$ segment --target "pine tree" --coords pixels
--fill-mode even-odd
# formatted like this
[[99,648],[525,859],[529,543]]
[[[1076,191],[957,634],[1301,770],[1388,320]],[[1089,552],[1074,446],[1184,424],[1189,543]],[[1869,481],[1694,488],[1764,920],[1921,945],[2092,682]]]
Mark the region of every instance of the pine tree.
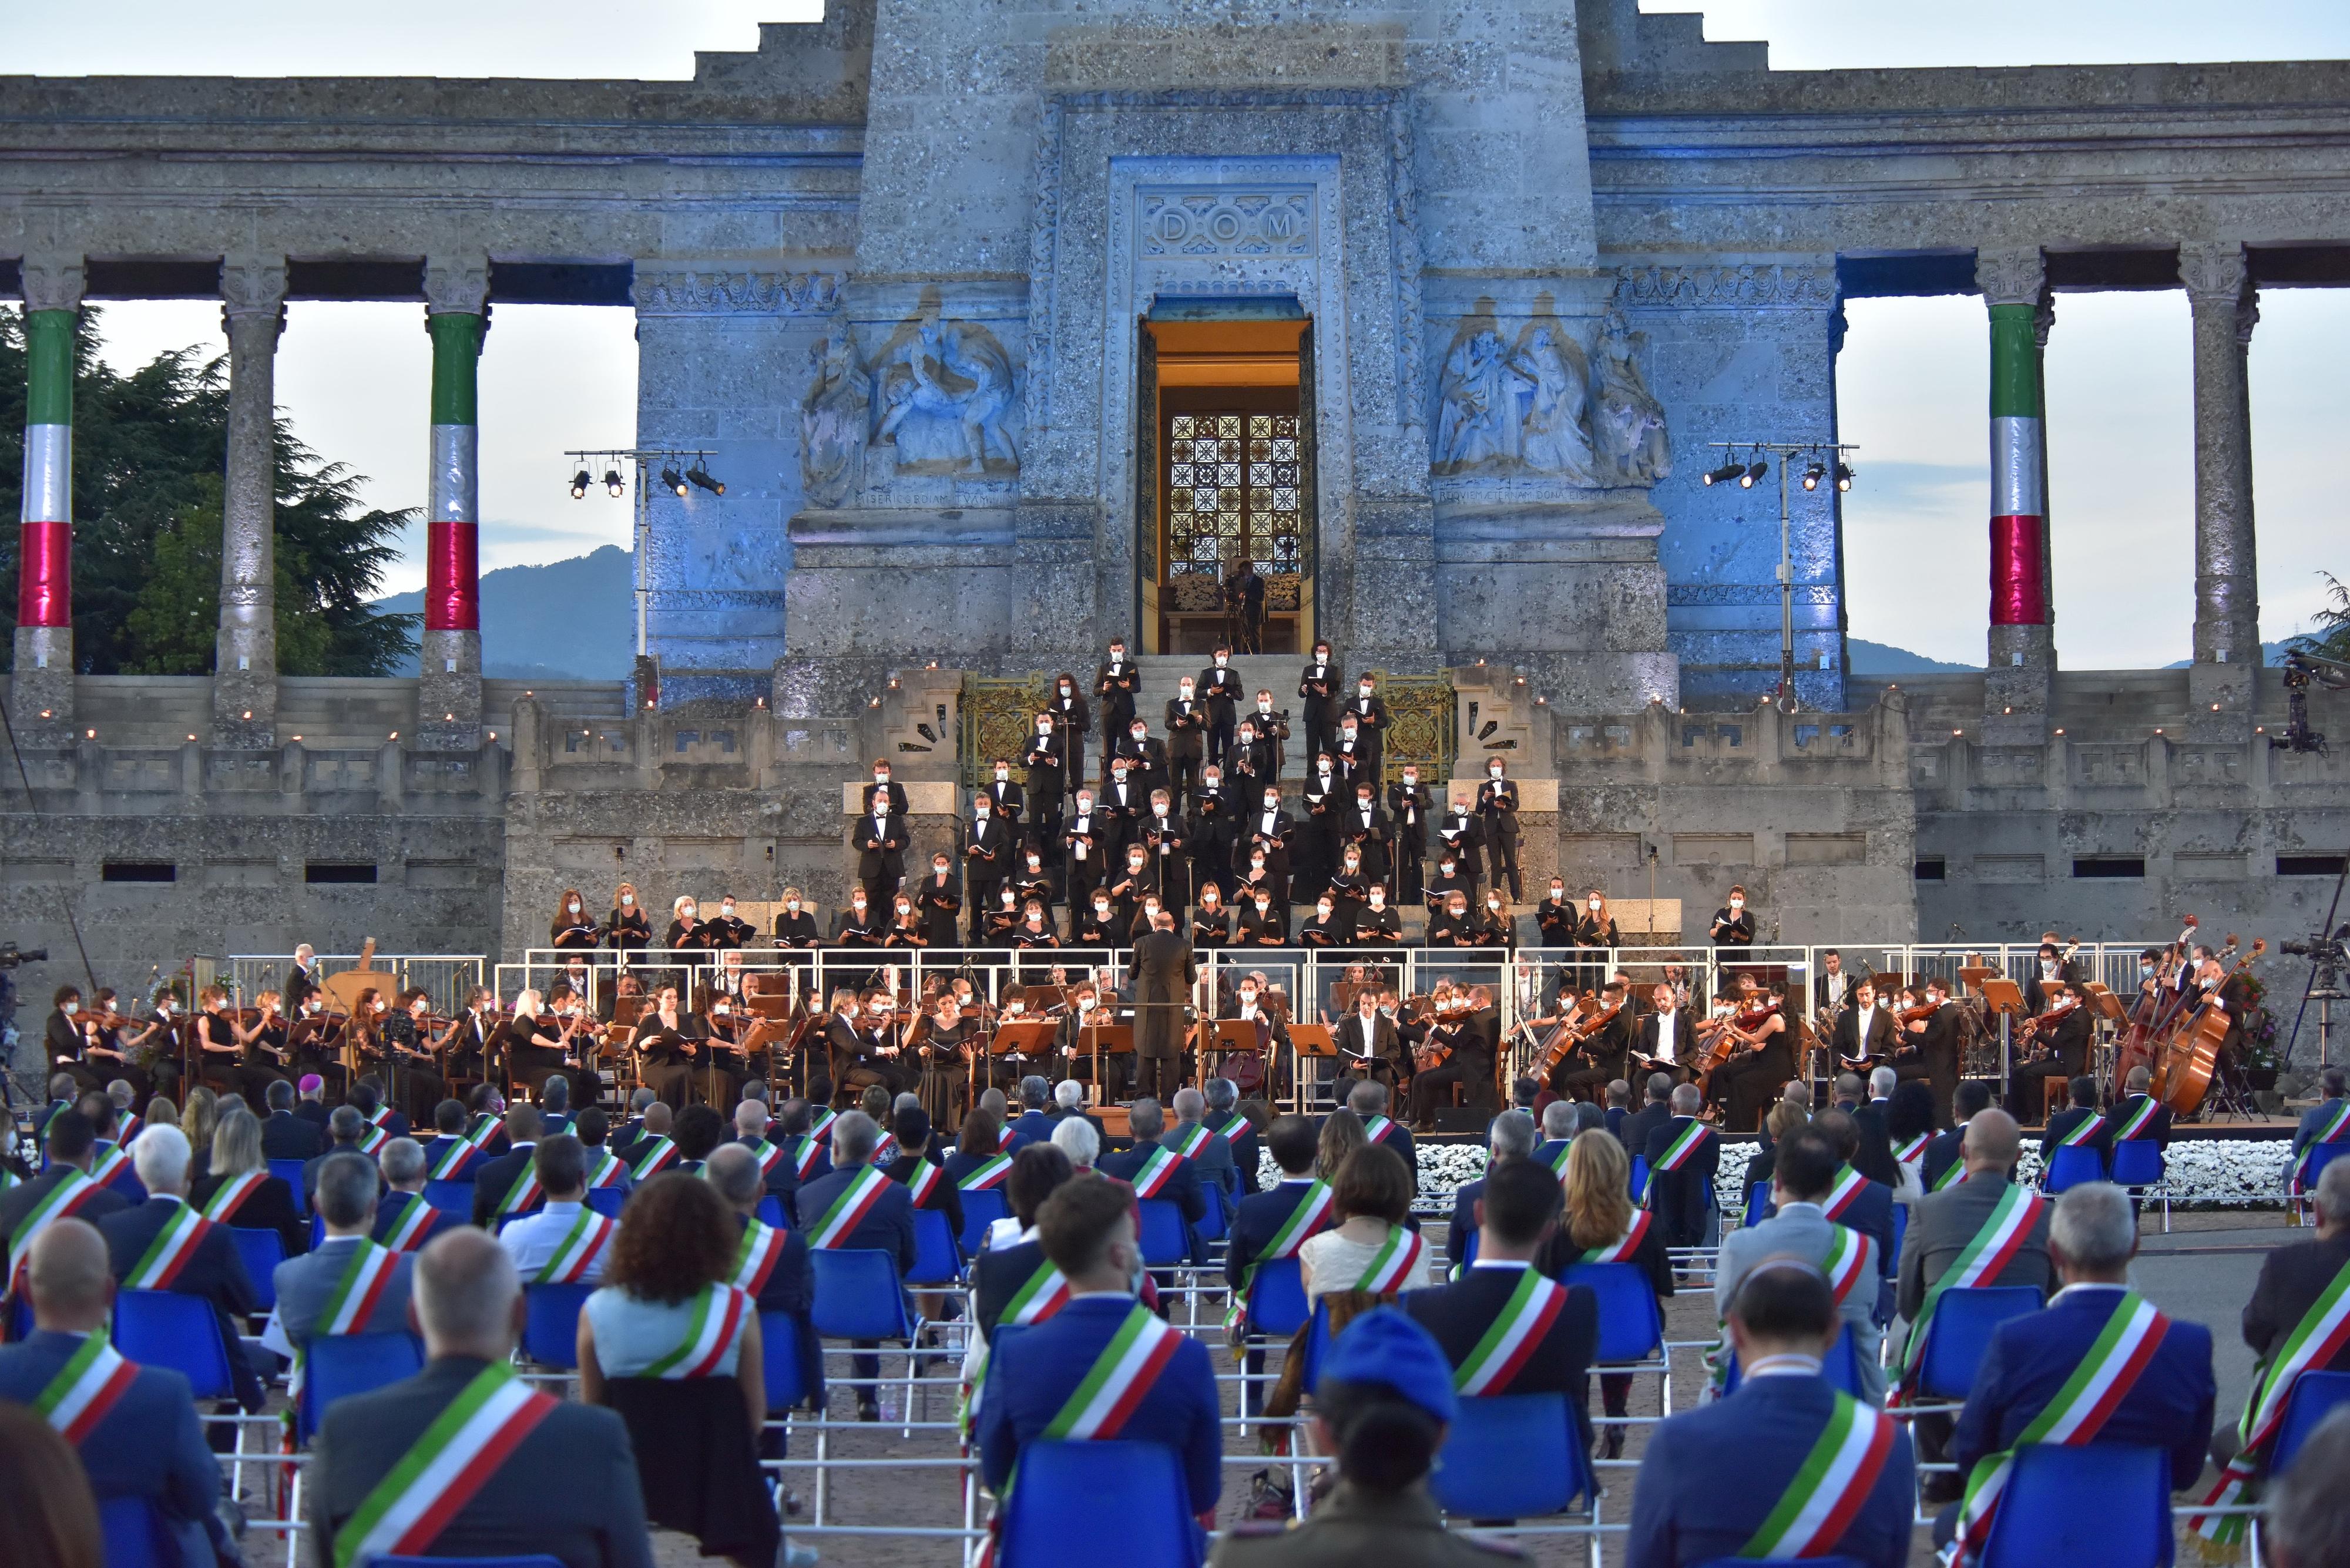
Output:
[[[228,398],[224,357],[199,362],[196,348],[169,351],[128,375],[116,375],[97,356],[99,307],[85,306],[78,327],[75,400],[73,605],[77,664],[83,673],[210,673],[216,633]],[[313,453],[277,420],[275,534],[278,663],[287,675],[386,675],[413,650],[416,616],[377,615],[367,607],[396,556],[396,536],[413,511],[363,510],[357,495],[362,478]],[[20,504],[26,369],[21,317],[0,313],[0,508],[15,514]],[[16,581],[16,533],[0,530],[0,581]],[[14,630],[16,598],[0,594],[0,628]]]

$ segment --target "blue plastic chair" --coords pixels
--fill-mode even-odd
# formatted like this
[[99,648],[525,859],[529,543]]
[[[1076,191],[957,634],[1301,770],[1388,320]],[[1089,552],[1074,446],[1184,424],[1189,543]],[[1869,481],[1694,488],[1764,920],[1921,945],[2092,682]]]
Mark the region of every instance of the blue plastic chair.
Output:
[[2272,1477],[2287,1469],[2303,1443],[2335,1408],[2350,1403],[2350,1372],[2305,1371],[2296,1379],[2289,1394],[2285,1412],[2270,1457],[2269,1472]]
[[1309,1311],[1302,1282],[1302,1265],[1295,1256],[1263,1261],[1257,1265],[1248,1290],[1246,1316],[1251,1335],[1286,1340],[1308,1321]]
[[763,1195],[754,1211],[756,1218],[772,1228],[785,1229],[787,1222],[780,1199],[771,1193]]
[[1644,1154],[1635,1154],[1631,1157],[1629,1174],[1630,1193],[1635,1205],[1644,1205],[1649,1179],[1649,1169]]
[[310,1217],[308,1248],[315,1252],[322,1244],[326,1237],[326,1229],[323,1215],[314,1211]]
[[2053,1197],[2075,1186],[2105,1179],[2104,1162],[2095,1148],[2084,1146],[2066,1146],[2052,1150],[2044,1182],[2044,1190]]
[[2162,1449],[2096,1442],[2086,1446],[2029,1445],[2019,1449],[1981,1560],[1981,1568],[2042,1568],[2052,1563],[2070,1568],[2168,1568],[2175,1559],[2168,1458]]
[[1229,1200],[1222,1183],[1218,1180],[1202,1179],[1201,1186],[1206,1212],[1196,1228],[1197,1236],[1203,1245],[1228,1239],[1231,1215]]
[[550,1282],[525,1284],[526,1318],[522,1341],[523,1352],[534,1362],[556,1370],[575,1370],[577,1365],[577,1343],[578,1321],[586,1300],[596,1287],[577,1282],[564,1283]]
[[985,1238],[990,1228],[997,1220],[1010,1217],[1008,1199],[1000,1187],[981,1189],[965,1189],[960,1194],[964,1218],[963,1234],[960,1239],[965,1257],[976,1259],[984,1249]]
[[2153,1138],[2133,1138],[2115,1142],[2111,1179],[2118,1185],[2135,1188],[2150,1187],[2161,1184],[2167,1179],[2167,1163],[2162,1147]]
[[150,1500],[137,1497],[117,1497],[102,1501],[99,1507],[106,1568],[178,1568],[181,1557],[177,1544],[171,1540],[159,1510]]
[[2350,1152],[2350,1142],[2314,1143],[2304,1151],[2302,1185],[2304,1192],[2313,1191],[2324,1169],[2334,1159]]
[[1743,1221],[1744,1225],[1751,1228],[1760,1224],[1767,1218],[1772,1208],[1772,1188],[1768,1182],[1752,1185],[1747,1194]]
[[1172,1201],[1161,1199],[1145,1199],[1139,1201],[1141,1220],[1139,1241],[1144,1263],[1149,1267],[1165,1268],[1180,1266],[1189,1261],[1189,1241],[1182,1213]]
[[1463,1240],[1461,1262],[1459,1267],[1462,1272],[1474,1264],[1479,1255],[1481,1237],[1480,1230],[1471,1228],[1467,1232]]
[[1100,1559],[1104,1542],[1115,1541],[1121,1568],[1198,1568],[1202,1557],[1201,1537],[1190,1512],[1188,1487],[1173,1451],[1162,1445],[1125,1441],[1035,1441],[1022,1449],[1018,1482],[1006,1502],[1000,1540],[1002,1568],[1053,1568]]
[[778,1413],[795,1408],[806,1401],[809,1393],[801,1366],[799,1323],[795,1317],[781,1312],[763,1312],[758,1314],[762,1332],[763,1369],[766,1401],[771,1419]]
[[2041,1310],[2041,1293],[2029,1286],[1958,1288],[1942,1293],[1926,1330],[1928,1336],[1918,1376],[1919,1392],[1929,1397],[1962,1402],[1971,1388],[1992,1333],[2001,1322]]
[[441,1180],[428,1179],[423,1189],[423,1199],[432,1207],[470,1220],[473,1212],[475,1183],[469,1181]]
[[1622,1262],[1574,1263],[1560,1272],[1560,1283],[1591,1287],[1597,1298],[1599,1331],[1594,1359],[1596,1364],[1637,1363],[1650,1360],[1662,1353],[1663,1326],[1654,1288],[1644,1272],[1637,1265]]
[[[1843,1327],[1836,1344],[1824,1359],[1822,1375],[1835,1388],[1856,1398],[1861,1397],[1858,1352],[1851,1324],[1847,1323]],[[1729,1360],[1723,1391],[1725,1396],[1737,1390],[1743,1381],[1739,1362],[1733,1353]]]
[[[585,1207],[604,1217],[616,1220],[619,1218],[629,1194],[625,1189],[615,1188],[594,1188],[588,1190],[585,1199]],[[764,1218],[764,1202],[763,1202],[761,1217]]]
[[198,1400],[229,1398],[234,1392],[227,1346],[213,1305],[204,1297],[161,1291],[133,1290],[118,1293],[111,1335],[117,1351],[131,1362],[176,1369],[188,1376],[193,1397]]
[[1587,1509],[1598,1490],[1565,1395],[1555,1393],[1461,1399],[1458,1417],[1449,1428],[1429,1483],[1440,1507],[1453,1517],[1483,1521],[1538,1518],[1565,1513],[1578,1497]]
[[286,1182],[297,1217],[307,1218],[309,1214],[308,1197],[304,1189],[303,1176],[306,1160],[273,1158],[265,1161],[269,1173],[282,1179]]
[[297,1441],[305,1446],[311,1440],[326,1410],[339,1398],[369,1392],[414,1376],[423,1368],[422,1354],[417,1341],[406,1332],[317,1335],[306,1347],[302,1394],[297,1424]]
[[816,1249],[810,1252],[814,1281],[811,1323],[821,1338],[899,1340],[910,1338],[912,1329],[892,1254],[870,1250]]
[[230,1227],[230,1233],[247,1272],[255,1287],[258,1311],[265,1313],[275,1307],[274,1269],[286,1259],[283,1239],[276,1229]]
[[918,1209],[912,1211],[916,1246],[915,1263],[903,1282],[910,1286],[953,1284],[961,1278],[961,1265],[952,1233],[943,1211]]

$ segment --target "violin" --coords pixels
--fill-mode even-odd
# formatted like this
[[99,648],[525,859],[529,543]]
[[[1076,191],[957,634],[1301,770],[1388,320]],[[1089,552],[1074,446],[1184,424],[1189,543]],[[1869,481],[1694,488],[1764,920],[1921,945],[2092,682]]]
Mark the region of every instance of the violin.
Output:
[[1929,1001],[1904,1009],[1898,1010],[1896,1013],[1897,1023],[1905,1029],[1910,1024],[1930,1021],[1939,1012],[1939,1004]]

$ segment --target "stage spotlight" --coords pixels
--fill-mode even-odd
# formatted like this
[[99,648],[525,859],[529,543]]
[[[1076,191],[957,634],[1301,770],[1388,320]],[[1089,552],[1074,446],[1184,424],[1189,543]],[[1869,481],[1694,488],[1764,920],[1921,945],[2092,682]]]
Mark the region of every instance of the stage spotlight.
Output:
[[1746,472],[1742,464],[1732,462],[1702,474],[1702,483],[1708,486],[1741,478]]
[[1848,492],[1852,486],[1854,477],[1853,471],[1846,465],[1840,462],[1835,465],[1835,484],[1838,491]]
[[723,483],[713,479],[697,461],[696,465],[687,471],[685,477],[689,482],[716,495],[723,495],[725,487]]
[[590,481],[590,474],[584,469],[576,473],[571,482],[570,490],[571,497],[576,500],[585,498]]
[[1767,473],[1767,463],[1758,457],[1744,469],[1739,480],[1742,488],[1752,488]]
[[625,485],[620,472],[616,469],[608,469],[603,479],[603,483],[610,497],[616,499],[623,497],[625,491]]
[[660,473],[661,483],[680,498],[685,497],[688,493],[688,485],[673,467],[665,467]]
[[1806,466],[1801,480],[1802,488],[1807,492],[1815,491],[1825,473],[1825,467],[1819,460],[1814,460]]

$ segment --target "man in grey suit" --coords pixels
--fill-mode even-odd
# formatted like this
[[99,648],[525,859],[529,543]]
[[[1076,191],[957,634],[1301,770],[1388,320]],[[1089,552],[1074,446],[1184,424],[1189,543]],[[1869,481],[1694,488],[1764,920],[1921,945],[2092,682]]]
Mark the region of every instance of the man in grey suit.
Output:
[[[427,1365],[420,1375],[368,1394],[347,1397],[328,1407],[316,1443],[309,1499],[312,1540],[328,1543],[425,1435],[437,1418],[488,1369],[510,1357],[524,1314],[520,1281],[507,1254],[489,1234],[467,1227],[432,1241],[416,1260],[415,1324],[425,1340]],[[651,1568],[652,1557],[637,1466],[627,1429],[616,1411],[570,1401],[555,1401],[496,1466],[494,1474],[451,1514],[431,1541],[410,1547],[432,1555],[495,1557],[536,1553],[550,1554],[569,1568]]]
[[[378,1208],[378,1171],[375,1163],[354,1152],[339,1152],[325,1157],[317,1172],[316,1199],[326,1234],[320,1245],[311,1252],[278,1264],[272,1276],[276,1295],[276,1327],[296,1350],[306,1346],[322,1314],[352,1268],[362,1245],[369,1245]],[[397,1332],[407,1328],[413,1255],[398,1253],[373,1309],[351,1332],[367,1333]]]
[[1766,1257],[1789,1256],[1823,1265],[1842,1231],[1842,1245],[1858,1250],[1853,1286],[1839,1302],[1838,1314],[1854,1337],[1862,1394],[1873,1404],[1883,1401],[1884,1380],[1879,1360],[1880,1333],[1873,1320],[1879,1269],[1875,1239],[1827,1220],[1823,1205],[1833,1190],[1842,1164],[1835,1142],[1823,1130],[1805,1126],[1778,1144],[1772,1179],[1776,1215],[1754,1226],[1739,1228],[1723,1236],[1714,1285],[1718,1316],[1725,1317],[1744,1277]]
[[1178,1090],[1171,1102],[1177,1123],[1160,1138],[1164,1146],[1180,1153],[1184,1152],[1187,1145],[1195,1142],[1200,1146],[1189,1154],[1203,1180],[1213,1180],[1222,1189],[1228,1210],[1233,1208],[1239,1183],[1238,1171],[1228,1141],[1211,1132],[1203,1138],[1195,1138],[1194,1130],[1201,1126],[1206,1110],[1205,1096],[1199,1090],[1188,1087]]
[[1173,914],[1163,910],[1153,919],[1151,930],[1138,939],[1132,956],[1138,1020],[1136,1042],[1140,1093],[1165,1102],[1171,1099],[1180,1084],[1185,1008],[1197,977],[1192,947],[1175,931]]
[[[1943,1190],[1929,1194],[1916,1205],[1905,1236],[1899,1265],[1898,1306],[1901,1317],[1914,1324],[1928,1292],[1977,1236],[2011,1186],[2011,1172],[2019,1156],[2020,1136],[2015,1120],[2002,1109],[1980,1110],[1966,1124],[1961,1147],[1965,1178]],[[2021,1247],[1996,1276],[1978,1282],[1985,1285],[2032,1286],[2046,1297],[2053,1277],[2047,1249],[2052,1206],[2043,1203]]]

